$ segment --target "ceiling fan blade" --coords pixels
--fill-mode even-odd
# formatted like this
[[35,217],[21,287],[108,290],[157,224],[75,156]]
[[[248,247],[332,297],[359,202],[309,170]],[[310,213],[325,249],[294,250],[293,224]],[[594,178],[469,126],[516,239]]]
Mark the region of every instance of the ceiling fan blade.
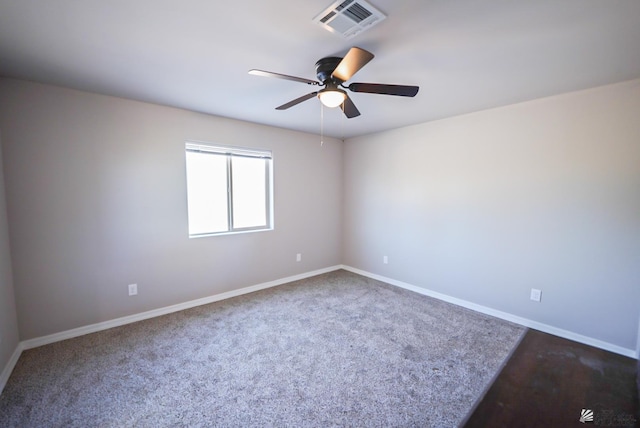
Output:
[[351,97],[346,96],[346,98],[341,107],[344,113],[347,118],[352,118],[356,117],[360,115],[360,113],[353,102],[350,98]]
[[314,92],[307,94],[293,100],[278,107],[276,107],[276,110],[285,110],[298,104],[311,98],[315,97],[318,93],[319,92]]
[[348,80],[370,61],[374,58],[373,54],[363,49],[356,47],[352,47],[346,55],[336,67],[331,76],[337,78],[344,82]]
[[365,83],[352,83],[347,88],[354,92],[359,92],[379,94],[413,97],[418,93],[419,88],[418,86],[396,85],[366,83]]
[[252,75],[260,76],[265,77],[271,77],[300,82],[305,83],[311,85],[319,85],[319,82],[312,80],[304,78],[277,73],[262,70],[252,69],[248,73]]

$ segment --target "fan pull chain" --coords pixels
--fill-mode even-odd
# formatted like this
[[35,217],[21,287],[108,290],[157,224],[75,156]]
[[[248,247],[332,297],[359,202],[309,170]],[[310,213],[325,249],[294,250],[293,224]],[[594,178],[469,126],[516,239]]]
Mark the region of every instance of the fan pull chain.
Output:
[[345,110],[345,105],[343,102],[342,107],[342,109],[343,113],[341,119],[341,131],[342,141],[344,141],[344,131],[346,119],[346,115],[344,114]]
[[323,146],[324,140],[324,107],[322,103],[320,103],[321,105],[321,142],[321,147]]

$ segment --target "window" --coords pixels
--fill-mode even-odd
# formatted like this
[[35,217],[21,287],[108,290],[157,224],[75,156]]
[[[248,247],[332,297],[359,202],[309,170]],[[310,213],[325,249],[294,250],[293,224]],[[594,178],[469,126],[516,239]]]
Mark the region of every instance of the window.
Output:
[[272,156],[270,151],[266,151],[191,143],[186,143],[186,160],[189,236],[196,237],[225,233],[272,229]]

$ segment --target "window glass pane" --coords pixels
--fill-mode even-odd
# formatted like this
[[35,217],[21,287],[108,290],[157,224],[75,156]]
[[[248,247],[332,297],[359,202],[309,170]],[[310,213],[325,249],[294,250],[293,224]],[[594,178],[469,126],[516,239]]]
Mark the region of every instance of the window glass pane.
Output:
[[227,174],[227,158],[223,155],[186,151],[188,209],[189,235],[223,232],[228,230]]
[[233,228],[242,228],[267,226],[267,214],[266,210],[267,194],[266,171],[267,160],[258,158],[240,157],[232,157],[232,183],[233,205]]

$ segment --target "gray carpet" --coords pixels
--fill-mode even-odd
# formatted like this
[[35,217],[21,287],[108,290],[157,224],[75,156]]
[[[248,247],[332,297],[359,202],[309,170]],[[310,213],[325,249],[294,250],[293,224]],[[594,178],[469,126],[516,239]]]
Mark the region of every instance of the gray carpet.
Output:
[[524,332],[522,327],[344,271],[337,271],[255,293],[25,351],[20,358],[0,398],[0,427],[119,427],[210,426],[233,427],[262,426],[294,427],[317,426],[393,426],[454,427],[463,420]]

